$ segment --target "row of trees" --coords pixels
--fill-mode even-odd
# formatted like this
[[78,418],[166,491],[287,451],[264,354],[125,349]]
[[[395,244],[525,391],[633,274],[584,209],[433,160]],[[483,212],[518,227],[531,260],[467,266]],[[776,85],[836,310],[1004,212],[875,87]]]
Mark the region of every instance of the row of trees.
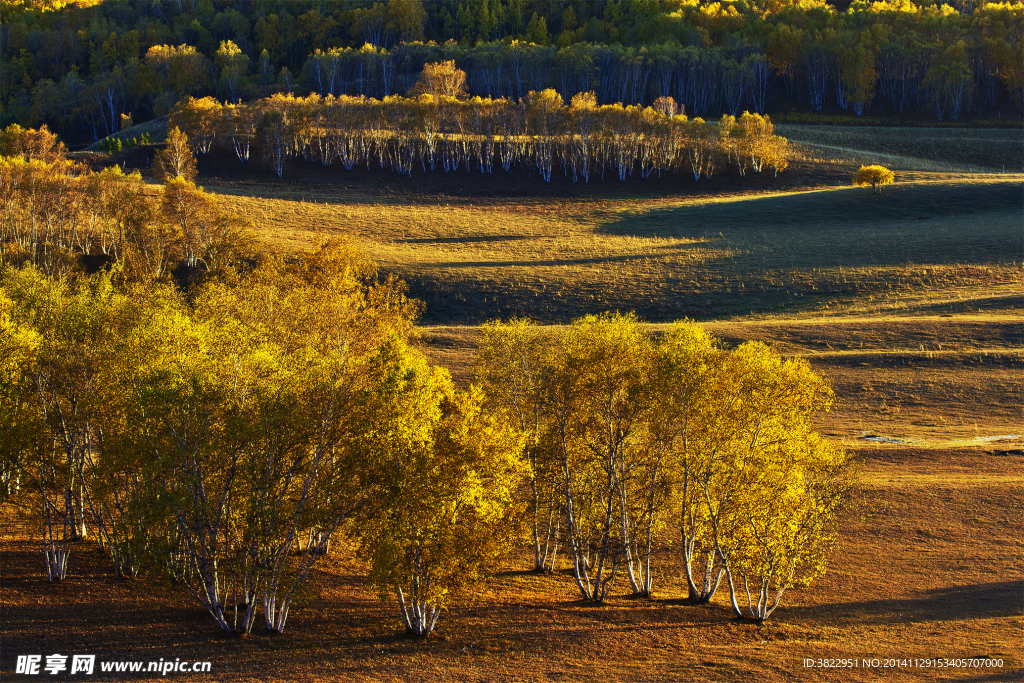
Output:
[[[788,167],[788,142],[775,134],[769,117],[745,112],[740,118],[725,114],[717,124],[679,114],[673,98],[660,98],[652,107],[599,105],[593,92],[577,94],[567,106],[555,90],[532,92],[519,101],[476,98],[462,99],[445,94],[446,90],[458,93],[447,78],[436,75],[462,74],[449,63],[426,66],[422,81],[437,93],[408,98],[395,96],[377,100],[363,97],[311,95],[305,98],[278,95],[244,105],[222,105],[211,98],[190,101],[171,118],[172,125],[184,132],[196,154],[207,153],[218,136],[229,140],[240,162],[250,161],[255,147],[280,177],[287,159],[298,158],[327,166],[338,162],[350,170],[357,166],[387,168],[410,177],[415,169],[453,171],[463,168],[492,174],[496,166],[509,173],[516,166],[549,182],[559,167],[575,181],[612,173],[620,179],[689,171],[696,181],[728,163],[735,164],[740,174],[770,168],[776,173]],[[170,145],[180,144],[177,132],[171,132]]]
[[258,1],[217,11],[211,3],[103,3],[87,8],[73,3],[56,11],[34,11],[21,2],[0,4],[0,112],[26,126],[46,122],[64,135],[101,137],[116,131],[120,113],[134,113],[137,120],[167,113],[183,97],[213,95],[229,100],[261,95],[274,88],[377,97],[407,93],[425,63],[452,60],[467,72],[471,95],[516,99],[552,87],[568,100],[575,92],[594,90],[600,103],[646,104],[671,95],[693,114],[764,112],[773,94],[784,92],[816,111],[831,103],[860,114],[881,99],[895,112],[929,112],[941,119],[981,113],[1009,104],[1024,107],[1024,10],[1019,3],[963,2],[958,5],[854,2],[845,13],[819,2],[690,3],[642,0],[611,2],[470,0],[462,3],[397,0],[355,8],[340,2],[272,4]]
[[1024,58],[1023,46],[1007,42],[1004,34],[972,45],[967,37],[953,36],[927,46],[896,32],[886,22],[866,26],[852,20],[853,26],[781,30],[769,34],[766,42],[714,45],[698,40],[631,47],[580,42],[560,48],[516,41],[480,43],[471,48],[454,44],[405,44],[388,51],[371,46],[317,50],[308,57],[301,72],[301,85],[320,96],[345,94],[381,97],[410,90],[422,65],[433,61],[452,60],[467,73],[470,92],[478,96],[519,98],[529,91],[553,88],[568,99],[574,92],[594,90],[600,103],[650,103],[660,97],[672,97],[697,116],[721,111],[736,115],[745,108],[764,114],[771,98],[781,91],[808,104],[814,112],[831,103],[860,115],[877,99],[885,101],[896,112],[934,113],[939,120],[973,113],[978,115],[1009,101],[1021,107],[1024,70],[1016,65]]

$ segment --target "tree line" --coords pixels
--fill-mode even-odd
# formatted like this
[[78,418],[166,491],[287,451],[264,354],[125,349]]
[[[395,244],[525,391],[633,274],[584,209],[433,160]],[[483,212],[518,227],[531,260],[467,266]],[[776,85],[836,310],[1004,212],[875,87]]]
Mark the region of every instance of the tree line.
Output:
[[218,137],[245,163],[258,155],[281,177],[288,158],[326,166],[338,163],[350,170],[356,167],[388,169],[411,177],[416,168],[424,172],[436,170],[493,173],[496,167],[510,173],[517,168],[549,181],[559,168],[575,182],[610,173],[619,179],[688,172],[697,180],[733,163],[741,175],[770,168],[776,175],[789,166],[788,140],[775,134],[770,117],[745,112],[738,118],[727,114],[714,123],[679,114],[679,107],[671,97],[660,98],[650,107],[598,104],[593,92],[576,94],[568,105],[554,89],[530,93],[520,100],[458,97],[464,73],[448,63],[425,65],[417,97],[390,96],[380,100],[363,97],[310,95],[304,98],[280,95],[239,105],[221,104],[212,98],[191,99],[170,117],[169,147],[180,147],[186,139],[193,154],[207,154]]
[[62,3],[4,0],[0,5],[0,115],[23,126],[46,123],[68,138],[103,137],[117,131],[123,113],[140,121],[165,114],[187,96],[215,96],[235,102],[278,91],[380,97],[408,92],[425,63],[452,61],[467,73],[470,95],[514,99],[552,87],[567,99],[577,92],[594,90],[600,103],[647,104],[669,95],[695,115],[739,114],[744,108],[763,114],[773,96],[783,93],[815,111],[832,104],[860,115],[881,101],[893,112],[931,114],[940,120],[1024,105],[1024,7],[1019,3],[958,0],[952,3],[854,2],[844,12],[817,0],[749,0],[713,3],[672,0],[390,0],[386,3],[237,1],[186,0]]

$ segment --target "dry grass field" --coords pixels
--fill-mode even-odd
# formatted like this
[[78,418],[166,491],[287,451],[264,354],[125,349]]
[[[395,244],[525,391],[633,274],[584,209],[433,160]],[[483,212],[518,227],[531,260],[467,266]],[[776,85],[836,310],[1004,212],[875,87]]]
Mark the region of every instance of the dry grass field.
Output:
[[608,190],[604,196],[507,196],[529,179],[513,176],[504,187],[478,175],[423,178],[432,185],[446,181],[475,193],[444,197],[438,205],[401,191],[417,180],[392,178],[391,192],[371,192],[367,174],[308,170],[302,186],[233,182],[214,176],[204,184],[234,211],[255,221],[265,239],[287,250],[310,245],[318,236],[346,235],[385,270],[405,278],[413,295],[426,302],[425,324],[471,324],[523,314],[547,322],[564,322],[587,311],[634,310],[646,320],[749,318],[784,316],[931,314],[971,312],[1019,313],[1022,276],[1019,236],[1022,217],[1021,176],[900,173],[896,185],[875,196],[869,189],[848,187],[850,167],[829,166],[819,187],[792,186],[793,179],[750,178],[754,193],[740,194],[741,178],[715,178],[705,185],[677,176],[656,184],[657,195],[638,183],[570,186],[570,190]]
[[[836,398],[832,411],[819,416],[819,431],[856,450],[871,442],[864,437],[882,437],[918,447],[984,447],[990,437],[1024,433],[1020,415],[1024,399],[1020,378],[1024,365],[1024,316],[960,315],[947,317],[818,318],[703,323],[714,335],[732,345],[755,339],[772,345],[783,354],[807,358],[814,368],[831,379]],[[435,363],[446,365],[460,382],[471,382],[480,329],[467,326],[437,326],[421,328],[421,345]],[[658,334],[665,325],[651,324],[651,334]]]
[[[402,637],[394,604],[380,602],[361,578],[362,569],[343,547],[322,566],[283,636],[223,639],[197,603],[156,584],[119,582],[104,557],[85,545],[73,553],[67,582],[47,584],[33,525],[8,511],[0,543],[0,667],[22,653],[93,652],[109,659],[189,658],[213,661],[213,675],[175,678],[198,681],[765,681],[1020,680],[1024,671],[1024,451],[1021,376],[1024,369],[1021,229],[1024,224],[1024,176],[954,172],[951,165],[990,167],[1007,149],[981,139],[1020,131],[973,131],[963,153],[927,138],[947,131],[899,132],[845,130],[834,140],[818,130],[801,137],[787,130],[783,135],[837,148],[823,161],[798,161],[781,177],[717,175],[707,184],[680,176],[644,183],[545,184],[529,176],[419,175],[407,180],[374,172],[289,166],[284,182],[257,168],[248,172],[224,157],[202,160],[200,182],[233,210],[254,220],[265,239],[285,251],[309,245],[319,236],[347,235],[385,271],[398,273],[427,305],[418,344],[461,382],[470,381],[480,321],[523,314],[555,326],[587,312],[634,309],[656,335],[668,321],[690,316],[730,344],[759,338],[785,354],[802,356],[833,381],[836,405],[818,419],[818,429],[853,452],[861,473],[861,487],[849,509],[828,575],[808,588],[792,591],[771,620],[762,626],[734,621],[721,593],[710,607],[686,605],[680,564],[663,538],[653,600],[614,598],[601,608],[581,605],[565,569],[537,576],[524,550],[496,568],[486,590],[443,615],[436,634],[421,643]],[[903,170],[881,196],[848,185],[851,174],[870,152],[951,164],[946,170]],[[804,658],[910,659],[1000,657],[1004,668],[899,668],[807,669]]]
[[[793,591],[771,621],[761,626],[734,622],[721,598],[705,608],[684,604],[679,565],[667,551],[661,554],[654,599],[638,601],[615,596],[603,608],[581,605],[565,569],[544,577],[525,570],[532,560],[522,552],[497,569],[485,592],[452,608],[428,641],[409,641],[400,631],[394,604],[380,602],[361,580],[361,568],[342,550],[321,566],[305,600],[294,610],[286,634],[273,638],[257,632],[245,639],[222,638],[194,602],[158,586],[119,581],[104,556],[85,548],[73,555],[69,580],[52,586],[42,577],[38,547],[23,533],[7,534],[0,557],[3,576],[4,662],[20,653],[89,652],[111,659],[155,661],[162,657],[212,661],[214,676],[176,676],[178,680],[263,681],[858,681],[921,680],[1018,681],[1022,670],[1020,557],[1024,548],[1019,526],[1024,485],[1019,456],[995,456],[979,448],[937,449],[873,444],[857,451],[863,467],[863,490],[849,514],[829,574],[806,590]],[[1002,658],[1003,669],[805,669],[804,658],[967,658]]]

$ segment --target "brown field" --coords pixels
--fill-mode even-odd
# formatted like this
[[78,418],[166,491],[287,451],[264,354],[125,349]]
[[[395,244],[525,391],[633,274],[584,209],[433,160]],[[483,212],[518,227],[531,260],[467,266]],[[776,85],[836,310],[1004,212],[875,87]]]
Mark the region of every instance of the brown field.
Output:
[[[456,604],[439,622],[437,633],[421,643],[403,638],[394,604],[379,601],[362,580],[360,566],[344,548],[327,560],[280,637],[221,638],[196,602],[159,585],[118,581],[105,558],[85,544],[72,555],[68,581],[47,584],[34,524],[7,511],[0,544],[0,666],[5,670],[20,653],[91,652],[109,660],[172,658],[213,661],[213,676],[176,676],[178,680],[385,681],[727,681],[1020,680],[1024,667],[1024,585],[1022,581],[1024,464],[1021,375],[1024,368],[1021,241],[1023,176],[906,171],[880,197],[845,185],[862,158],[851,155],[823,163],[800,161],[780,177],[716,175],[708,184],[679,176],[645,183],[545,184],[529,176],[421,175],[410,178],[290,165],[282,182],[262,168],[247,172],[225,157],[203,160],[200,181],[233,210],[254,219],[265,239],[284,249],[302,248],[320,235],[346,234],[386,271],[400,274],[427,304],[419,344],[462,383],[470,380],[480,321],[523,314],[556,326],[584,313],[610,309],[635,310],[655,334],[673,318],[695,318],[731,345],[753,338],[772,343],[782,353],[802,356],[833,381],[836,405],[817,420],[820,431],[848,447],[860,466],[862,487],[851,506],[827,575],[807,589],[792,591],[769,622],[761,626],[733,621],[723,593],[707,608],[684,604],[681,570],[664,538],[653,600],[612,599],[603,607],[583,606],[564,570],[545,576],[523,571],[533,563],[524,550],[505,561],[482,593]],[[907,659],[1001,657],[1004,668],[908,668],[806,669],[804,658]],[[882,135],[875,135],[873,152],[915,156]],[[932,161],[961,164],[965,159],[933,157]]]

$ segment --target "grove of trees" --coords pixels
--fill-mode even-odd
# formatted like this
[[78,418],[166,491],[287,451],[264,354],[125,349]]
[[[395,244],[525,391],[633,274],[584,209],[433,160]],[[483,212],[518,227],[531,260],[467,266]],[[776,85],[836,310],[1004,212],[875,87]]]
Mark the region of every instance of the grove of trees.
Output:
[[843,12],[820,0],[733,0],[713,3],[694,0],[462,0],[312,1],[110,0],[103,2],[55,2],[51,0],[1,0],[0,15],[0,124],[47,125],[68,138],[100,138],[118,131],[126,114],[137,122],[167,114],[182,98],[213,96],[235,103],[276,92],[381,98],[410,91],[425,64],[450,60],[467,73],[467,94],[484,98],[519,100],[532,91],[556,90],[567,102],[575,93],[593,91],[599,104],[647,105],[669,96],[695,116],[739,115],[744,109],[764,114],[775,94],[784,94],[816,112],[829,104],[860,115],[883,102],[887,111],[956,119],[1012,107],[1019,117],[1024,101],[1024,4],[981,0],[852,2]]
[[524,435],[521,460],[529,465],[527,497],[536,570],[553,568],[558,548],[565,548],[581,599],[603,603],[620,574],[634,596],[649,596],[654,589],[651,557],[667,535],[680,540],[674,551],[685,568],[690,599],[696,603],[710,601],[724,576],[735,615],[758,620],[768,619],[789,587],[807,584],[823,572],[836,527],[836,515],[845,490],[845,453],[810,430],[808,416],[829,406],[833,392],[802,360],[784,360],[761,343],[746,343],[731,351],[694,323],[678,323],[656,340],[646,335],[635,317],[609,314],[580,318],[555,338],[524,320],[487,324],[479,355],[478,379],[494,412]]
[[[610,173],[622,181],[632,177],[647,178],[654,174],[688,172],[697,180],[732,162],[741,174],[769,167],[776,174],[788,166],[789,152],[787,139],[776,135],[770,117],[744,112],[739,118],[727,115],[712,123],[682,115],[672,97],[660,98],[650,107],[597,104],[594,92],[576,94],[568,105],[554,89],[529,93],[519,101],[456,97],[443,94],[452,82],[460,82],[465,75],[450,62],[426,65],[421,81],[440,93],[423,92],[416,97],[389,96],[381,100],[363,97],[310,95],[304,98],[280,95],[239,105],[222,105],[212,98],[190,99],[171,115],[171,125],[184,131],[195,154],[207,153],[217,137],[230,142],[240,162],[249,162],[255,149],[280,177],[289,158],[327,166],[338,163],[348,169],[377,167],[410,176],[418,169],[493,173],[496,166],[507,172],[518,168],[549,181],[558,169],[576,181]],[[444,69],[450,78],[435,78],[433,74]]]

